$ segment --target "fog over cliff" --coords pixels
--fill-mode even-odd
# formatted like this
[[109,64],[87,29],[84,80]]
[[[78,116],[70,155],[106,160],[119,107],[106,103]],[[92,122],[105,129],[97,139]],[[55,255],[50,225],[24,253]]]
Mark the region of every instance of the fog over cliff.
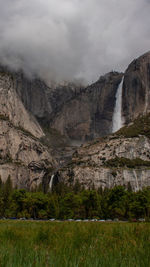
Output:
[[21,68],[25,71],[27,75],[39,76],[47,80],[71,80],[82,77],[89,82],[97,79],[99,75],[112,70],[118,70],[123,71],[131,60],[150,49],[150,0],[66,0],[32,0],[28,1],[24,0],[0,0],[0,62],[16,70]]

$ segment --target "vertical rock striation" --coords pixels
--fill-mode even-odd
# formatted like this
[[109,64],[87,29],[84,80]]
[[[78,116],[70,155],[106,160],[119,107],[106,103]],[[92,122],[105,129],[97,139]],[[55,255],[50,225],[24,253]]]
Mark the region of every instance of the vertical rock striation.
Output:
[[150,52],[148,52],[132,62],[127,69],[125,73],[124,79],[123,90],[123,103],[122,108],[123,112],[123,116],[127,124],[132,121],[140,115],[147,114],[150,110]]
[[71,140],[79,141],[83,142],[87,140],[90,140],[96,137],[105,135],[111,132],[112,124],[112,119],[115,102],[115,97],[118,85],[121,81],[123,74],[116,72],[111,72],[103,76],[95,83],[87,87],[84,87],[77,84],[72,84],[60,85],[53,87],[54,86],[49,87],[42,81],[37,79],[29,80],[21,73],[12,73],[13,85],[14,88],[17,92],[28,111],[34,115],[40,123],[43,128],[55,128],[60,134],[65,136]]
[[139,136],[132,138],[127,138],[122,136],[114,135],[106,138],[97,139],[97,140],[90,143],[85,144],[74,153],[72,160],[66,167],[62,168],[58,171],[59,176],[68,184],[75,184],[77,180],[80,184],[86,188],[93,188],[93,186],[97,189],[101,187],[104,189],[105,187],[110,188],[114,187],[116,185],[120,185],[128,187],[129,183],[134,191],[137,191],[143,188],[143,187],[150,186],[150,140],[145,136]]
[[44,177],[49,175],[49,171],[52,170],[55,163],[48,151],[46,147],[41,144],[39,138],[43,137],[44,133],[39,124],[33,116],[26,110],[14,88],[13,79],[10,73],[1,70],[0,73],[0,176],[4,183],[10,174],[11,178],[14,186],[21,188],[26,188],[30,189],[38,185],[43,182]]

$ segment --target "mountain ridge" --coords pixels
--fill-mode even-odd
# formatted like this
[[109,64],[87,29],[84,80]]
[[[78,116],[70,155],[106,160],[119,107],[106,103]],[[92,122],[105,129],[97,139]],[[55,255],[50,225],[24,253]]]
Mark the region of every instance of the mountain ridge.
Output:
[[[116,184],[127,185],[130,181],[132,187],[135,191],[150,183],[149,157],[148,150],[150,149],[149,134],[148,128],[141,135],[141,130],[134,129],[134,124],[130,125],[135,118],[139,121],[138,115],[145,115],[149,112],[150,100],[150,51],[132,62],[124,73],[110,72],[101,77],[94,83],[86,87],[78,86],[71,84],[51,88],[42,81],[38,79],[30,80],[24,76],[23,72],[16,73],[2,67],[0,69],[0,91],[1,95],[0,104],[0,173],[2,180],[6,180],[9,175],[11,175],[14,186],[33,188],[37,186],[41,183],[47,188],[51,179],[51,175],[55,173],[55,180],[73,181],[78,179],[85,187],[95,185],[95,187],[111,187]],[[124,75],[124,80],[122,88],[122,108],[121,112],[126,126],[112,136],[112,121],[116,99],[116,91]],[[93,139],[95,144],[85,143]],[[76,147],[79,143],[84,143],[80,148]],[[96,139],[106,135],[108,137],[101,139]],[[130,132],[134,132],[133,136],[128,136]],[[112,163],[117,170],[112,169]],[[135,169],[128,166],[133,166],[135,163]]]

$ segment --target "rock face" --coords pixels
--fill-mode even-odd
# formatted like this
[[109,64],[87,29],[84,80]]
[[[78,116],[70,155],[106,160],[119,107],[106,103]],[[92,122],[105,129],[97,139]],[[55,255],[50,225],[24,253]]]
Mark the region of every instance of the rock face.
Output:
[[[60,163],[62,165],[69,160],[76,146],[80,144],[112,133],[112,121],[115,105],[117,89],[124,75],[122,103],[122,113],[125,124],[128,124],[140,115],[147,114],[150,110],[150,51],[130,64],[125,73],[111,72],[103,76],[95,83],[86,87],[74,84],[68,84],[53,86],[49,86],[39,79],[34,79],[30,80],[25,77],[22,72],[14,73],[0,66],[0,175],[4,182],[10,174],[13,181],[14,186],[31,188],[43,182],[48,184],[50,178],[48,175],[56,164],[47,150],[46,146],[42,145],[40,139],[46,145],[53,148],[53,154]],[[144,186],[150,185],[150,171],[148,166],[143,165],[137,168],[129,168],[126,166],[114,168],[108,165],[107,161],[120,158],[125,158],[132,161],[137,158],[145,161],[149,161],[148,150],[150,149],[149,138],[145,136],[119,137],[113,135],[105,139],[94,141],[97,143],[90,143],[77,149],[70,164],[58,172],[58,176],[66,181],[74,183],[77,179],[87,187],[92,185],[106,187],[111,187],[116,184],[123,184],[127,185],[129,181],[133,189],[136,190]],[[69,145],[71,140],[72,147]]]
[[0,137],[0,174],[2,181],[6,181],[6,180],[10,174],[14,186],[18,186],[20,188],[26,188],[30,189],[38,185],[43,182],[44,176],[48,175],[48,170],[53,167],[54,162],[47,150],[47,148],[40,143],[39,138],[43,137],[44,134],[40,126],[34,117],[26,111],[19,97],[14,89],[12,76],[6,72],[1,71],[0,74]]
[[51,127],[56,128],[64,135],[67,135],[71,139],[84,141],[93,139],[97,137],[105,135],[112,132],[112,119],[115,101],[115,97],[117,89],[123,75],[115,72],[112,72],[100,78],[97,82],[86,88],[82,90],[67,103],[63,106],[61,110],[57,113],[55,117],[51,123]]
[[[130,181],[132,189],[136,191],[140,189],[145,186],[150,186],[150,140],[146,136],[142,136],[131,138],[119,137],[115,135],[105,138],[86,144],[78,149],[74,154],[71,162],[66,167],[59,170],[58,175],[61,179],[68,183],[74,184],[77,180],[86,188],[92,187],[99,188],[99,187],[106,188],[104,187],[110,188],[116,185],[124,185],[127,187]],[[136,162],[140,162],[141,163],[136,166]],[[119,162],[118,167],[115,163]]]
[[0,102],[0,112],[1,116],[7,117],[10,122],[12,122],[13,125],[17,127],[21,127],[26,130],[30,132],[33,135],[38,138],[42,137],[44,135],[43,131],[40,126],[31,114],[29,116],[29,114],[24,107],[19,97],[14,89],[12,76],[9,74],[4,72],[0,72],[0,93],[1,97]]
[[115,97],[118,86],[122,78],[123,74],[115,72],[111,72],[103,76],[95,83],[85,88],[82,86],[71,84],[55,87],[57,88],[49,87],[43,82],[39,80],[28,81],[22,74],[13,74],[14,87],[20,96],[25,106],[38,120],[42,126],[56,129],[61,135],[65,136],[71,140],[82,141],[90,140],[96,137],[102,136],[111,132],[112,130],[112,119],[115,102]]
[[141,114],[145,114],[150,111],[150,51],[132,62],[127,69],[125,73],[123,89],[123,103],[122,108],[123,114],[125,121],[125,123],[128,123],[132,121],[136,118]]
[[[22,100],[26,109],[34,115],[44,129],[54,128],[62,135],[71,140],[84,142],[102,136],[112,133],[112,119],[116,101],[115,97],[118,86],[124,74],[115,72],[111,72],[103,76],[95,83],[87,87],[80,86],[75,84],[71,84],[52,86],[48,86],[42,81],[37,79],[29,80],[21,73],[12,73],[12,80],[13,86]],[[122,106],[122,116],[123,114],[125,124],[127,124],[135,119],[139,114],[144,114],[150,110],[150,52],[148,52],[131,63],[127,69],[124,75]]]

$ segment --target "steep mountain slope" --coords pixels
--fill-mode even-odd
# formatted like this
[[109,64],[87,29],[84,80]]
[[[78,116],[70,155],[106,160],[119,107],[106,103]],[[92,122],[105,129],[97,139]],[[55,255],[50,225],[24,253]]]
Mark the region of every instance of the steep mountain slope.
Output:
[[19,98],[15,90],[14,89],[12,77],[9,73],[5,72],[0,72],[0,92],[1,96],[0,103],[0,114],[5,117],[6,117],[11,121],[13,125],[17,127],[21,127],[26,130],[28,131],[36,137],[39,138],[43,136],[44,135],[43,131],[37,122],[31,114],[29,115]]
[[116,90],[122,78],[122,74],[115,72],[111,72],[102,77],[95,83],[88,87],[83,90],[62,107],[62,108],[56,115],[51,124],[52,128],[57,128],[62,134],[67,135],[70,139],[86,141],[87,140],[91,140],[97,137],[102,136],[106,134],[111,133],[112,129],[112,119],[114,107]]
[[[34,79],[30,80],[25,77],[22,72],[17,73],[11,73],[13,86],[22,100],[26,109],[32,113],[37,119],[45,130],[51,133],[52,141],[54,136],[51,130],[53,128],[61,135],[66,138],[66,143],[69,139],[84,142],[108,134],[112,132],[112,121],[116,98],[115,98],[118,86],[124,74],[115,72],[111,72],[103,76],[95,83],[87,87],[84,87],[78,84],[68,84],[53,86],[48,86],[42,81],[38,79]],[[148,52],[131,63],[125,72],[123,85],[122,108],[122,114],[126,125],[133,120],[139,115],[149,112],[150,100],[150,52]]]
[[97,188],[101,187],[103,188],[107,187],[110,188],[116,185],[125,185],[126,187],[130,184],[133,190],[138,190],[145,186],[150,186],[150,125],[150,114],[145,117],[138,118],[131,126],[125,127],[113,135],[93,141],[84,145],[80,148],[74,154],[71,162],[66,167],[61,169],[57,174],[60,179],[72,184],[78,180],[80,183],[86,187],[93,187],[93,185]]
[[148,52],[143,55],[137,59],[136,59],[130,64],[125,73],[124,79],[123,90],[123,97],[122,110],[125,121],[125,123],[128,123],[132,121],[140,115],[145,114],[150,111],[150,52]]
[[51,156],[48,152],[46,147],[45,147],[39,142],[39,138],[43,137],[44,135],[43,131],[38,123],[34,117],[26,111],[19,97],[14,89],[12,76],[8,73],[1,70],[0,75],[0,140],[0,174],[2,181],[6,181],[6,180],[10,174],[14,186],[30,188],[37,186],[39,183],[43,182],[44,176],[48,174],[48,170],[54,166],[54,162]]
[[109,73],[103,76],[94,84],[85,88],[78,84],[67,84],[48,87],[43,81],[36,79],[29,80],[22,72],[13,72],[1,67],[2,71],[5,73],[11,74],[12,87],[19,96],[27,110],[38,120],[45,134],[42,138],[42,142],[49,147],[57,161],[61,164],[65,164],[65,162],[69,160],[77,145],[78,146],[86,140],[95,139],[93,138],[112,132],[112,119],[116,93],[118,85],[122,78],[122,74],[115,72]]
[[[120,116],[122,115],[125,124],[130,123],[141,114],[149,113],[150,107],[150,51],[130,64],[125,73],[111,72],[103,76],[95,83],[87,87],[75,84],[68,84],[53,86],[49,86],[39,79],[28,80],[21,71],[16,73],[11,71],[4,67],[0,67],[0,150],[0,173],[2,180],[6,180],[10,174],[14,185],[31,188],[42,182],[48,185],[51,173],[56,172],[55,167],[63,166],[68,162],[73,153],[80,144],[105,135],[111,134],[118,87],[123,79],[122,94],[122,110],[120,107]],[[74,155],[71,163],[59,171],[57,176],[64,180],[73,182],[77,179],[86,186],[92,186],[93,182],[96,187],[110,187],[116,184],[123,184],[127,185],[129,181],[135,191],[143,186],[149,185],[149,157],[148,151],[150,147],[149,143],[148,126],[141,128],[136,120],[132,128],[124,128],[120,130],[121,136],[117,134],[83,145],[77,151]],[[57,161],[57,166],[53,158],[52,160],[51,153]]]
[[[51,127],[58,131],[60,135],[64,136],[68,139],[72,140],[81,141],[90,140],[96,137],[110,133],[112,129],[112,119],[115,102],[115,95],[123,74],[115,72],[111,72],[103,76],[95,83],[85,88],[85,87],[75,84],[59,85],[55,87],[49,87],[42,81],[35,79],[31,81],[24,77],[25,76],[21,73],[12,73],[14,87],[21,98],[25,106],[37,119],[45,130],[51,132]],[[52,139],[53,135],[51,135]]]

